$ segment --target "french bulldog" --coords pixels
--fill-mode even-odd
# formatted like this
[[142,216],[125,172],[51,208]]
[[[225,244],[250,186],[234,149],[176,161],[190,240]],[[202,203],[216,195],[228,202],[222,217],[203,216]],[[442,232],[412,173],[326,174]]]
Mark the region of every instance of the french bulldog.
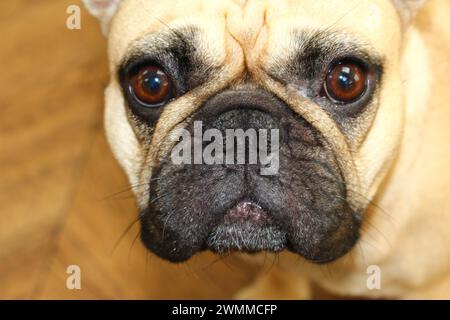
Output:
[[[432,67],[432,56],[421,29],[414,25],[414,17],[426,1],[416,0],[100,0],[83,0],[89,11],[100,20],[109,44],[110,83],[106,90],[105,129],[112,151],[128,176],[140,209],[141,239],[147,248],[160,257],[175,263],[186,261],[198,252],[209,250],[221,255],[240,252],[249,260],[260,261],[260,252],[278,255],[280,264],[271,275],[259,278],[254,285],[237,294],[239,298],[310,298],[312,283],[339,295],[394,298],[450,298],[450,187],[449,110],[435,89],[436,75]],[[446,0],[433,0],[435,12],[449,10]],[[239,136],[227,134],[239,131],[244,161],[237,160]],[[380,284],[371,287],[370,281],[377,272]],[[247,130],[262,134],[251,140]],[[263,174],[268,167],[276,168],[269,174]],[[441,34],[444,43],[450,37]]]

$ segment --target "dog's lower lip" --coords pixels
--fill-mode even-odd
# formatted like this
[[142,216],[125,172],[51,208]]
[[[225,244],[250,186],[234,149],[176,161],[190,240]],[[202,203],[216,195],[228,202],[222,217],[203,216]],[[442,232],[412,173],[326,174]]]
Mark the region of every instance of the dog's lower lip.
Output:
[[250,221],[256,224],[263,224],[270,221],[270,217],[266,211],[260,206],[254,202],[249,200],[245,200],[239,202],[233,207],[227,211],[224,218],[226,223],[227,222],[246,221]]

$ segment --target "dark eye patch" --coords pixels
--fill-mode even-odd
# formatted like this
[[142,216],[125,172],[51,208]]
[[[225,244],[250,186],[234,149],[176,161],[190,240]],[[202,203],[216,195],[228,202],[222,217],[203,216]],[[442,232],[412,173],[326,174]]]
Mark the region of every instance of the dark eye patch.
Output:
[[[136,41],[133,47],[123,60],[118,69],[118,76],[127,105],[132,113],[143,123],[153,128],[163,111],[165,105],[208,80],[214,67],[208,64],[209,59],[202,54],[198,49],[198,36],[200,31],[196,28],[187,26],[179,29],[168,28],[161,32],[156,34],[150,34]],[[129,79],[144,67],[153,67],[160,70],[160,76],[158,81],[166,79],[170,79],[170,96],[165,102],[162,97],[159,106],[151,109],[144,103],[140,103],[144,99],[139,100],[130,88],[129,83]]]
[[[266,71],[271,77],[287,86],[287,85],[296,87],[304,94],[340,119],[347,117],[354,117],[363,112],[365,108],[371,101],[373,95],[376,91],[376,85],[380,82],[383,69],[383,59],[366,44],[355,39],[351,36],[341,32],[304,30],[292,32],[292,47],[289,53],[284,57],[279,57],[276,64],[268,67]],[[343,107],[338,99],[332,101],[323,98],[324,83],[329,75],[330,69],[334,63],[350,61],[355,62],[370,73],[370,86],[364,99],[348,101],[346,107]]]

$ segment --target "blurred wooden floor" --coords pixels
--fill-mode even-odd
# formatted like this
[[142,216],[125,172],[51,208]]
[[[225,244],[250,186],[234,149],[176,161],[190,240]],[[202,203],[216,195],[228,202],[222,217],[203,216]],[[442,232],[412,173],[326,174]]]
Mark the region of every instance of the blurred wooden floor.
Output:
[[[203,254],[186,264],[174,265],[163,262],[145,251],[138,238],[138,225],[134,224],[113,251],[115,244],[127,228],[136,218],[136,208],[125,177],[110,153],[104,137],[102,125],[103,91],[108,81],[106,58],[106,41],[101,35],[95,20],[82,10],[82,29],[71,31],[65,28],[67,6],[80,0],[12,0],[0,2],[0,69],[2,73],[0,80],[0,299],[71,299],[75,298],[94,299],[211,298],[230,298],[242,285],[250,282],[255,271],[234,260],[224,262],[211,255]],[[442,25],[433,23],[434,12],[420,18],[430,46],[442,49],[436,61],[447,61],[448,49],[436,35],[442,31]],[[81,290],[67,290],[66,285],[66,268],[72,264],[81,266]]]
[[[131,192],[116,193],[127,188],[127,182],[106,145],[102,127],[103,89],[107,85],[106,44],[95,21],[82,10],[82,29],[70,31],[65,26],[67,6],[79,1],[53,0],[13,0],[0,2],[0,28],[1,32],[0,59],[2,74],[0,78],[0,298],[26,299],[119,298],[229,298],[242,283],[247,283],[252,276],[251,270],[244,271],[238,262],[217,262],[215,257],[203,254],[189,263],[175,266],[163,262],[146,252],[137,237],[138,225],[133,225],[113,252],[114,245],[137,215]],[[66,267],[73,264],[81,266],[81,290],[67,290],[66,285]]]

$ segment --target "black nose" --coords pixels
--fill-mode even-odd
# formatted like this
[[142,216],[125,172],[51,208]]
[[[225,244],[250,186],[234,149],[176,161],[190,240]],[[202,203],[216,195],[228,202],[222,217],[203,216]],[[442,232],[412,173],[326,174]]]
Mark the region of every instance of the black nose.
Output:
[[279,123],[271,114],[251,106],[242,105],[237,108],[225,111],[221,113],[206,124],[206,127],[218,129],[225,134],[227,129],[242,129],[244,130],[253,129],[257,131],[264,130],[279,130]]
[[[210,128],[216,129],[222,132],[224,152],[227,156],[232,149],[233,156],[233,164],[258,164],[257,158],[262,154],[273,151],[273,146],[278,148],[279,138],[279,127],[277,121],[267,112],[243,106],[239,108],[226,111],[218,115],[218,117],[206,126]],[[241,152],[241,159],[239,159],[239,152]]]
[[196,115],[195,120],[205,121],[205,125],[216,125],[218,129],[226,129],[223,125],[229,126],[229,128],[248,128],[252,127],[256,129],[273,128],[277,128],[280,121],[287,109],[285,104],[280,100],[268,92],[261,89],[254,90],[228,90],[218,94],[206,102]]
[[[232,90],[221,93],[210,99],[196,115],[194,121],[202,121],[203,132],[209,129],[215,129],[220,131],[223,138],[223,142],[224,152],[230,152],[230,147],[234,147],[235,164],[242,164],[236,158],[240,147],[245,149],[240,149],[241,151],[245,152],[245,164],[251,164],[251,153],[259,155],[269,152],[275,151],[274,148],[280,148],[283,137],[283,112],[287,109],[282,102],[267,92],[262,90],[241,91]],[[234,139],[233,144],[229,139]]]

